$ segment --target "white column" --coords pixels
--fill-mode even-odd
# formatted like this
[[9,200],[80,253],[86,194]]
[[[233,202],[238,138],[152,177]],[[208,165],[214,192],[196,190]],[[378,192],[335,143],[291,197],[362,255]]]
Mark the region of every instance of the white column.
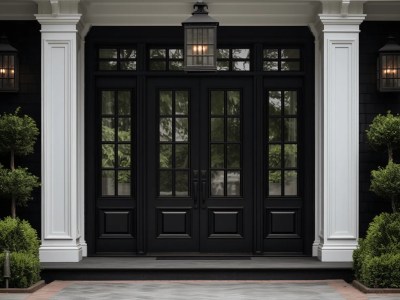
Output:
[[316,195],[318,206],[315,208],[319,211],[316,222],[319,232],[318,258],[322,261],[352,261],[352,254],[358,243],[358,235],[359,171],[359,26],[364,19],[366,15],[326,15],[319,15],[322,25],[322,41],[323,45],[321,58],[323,62],[322,69],[322,100],[317,102],[316,113],[321,115],[316,116],[316,127],[323,129],[316,136],[317,150],[316,155],[318,160],[316,176],[316,184],[320,185]]
[[69,15],[64,14],[62,15],[35,15],[41,25],[42,69],[42,202],[42,243],[40,249],[40,261],[45,262],[76,262],[82,260],[82,248],[80,244],[80,211],[83,207],[79,203],[78,187],[78,180],[82,180],[78,171],[78,143],[77,112],[78,108],[77,77],[77,30],[76,25],[80,19],[80,14]]

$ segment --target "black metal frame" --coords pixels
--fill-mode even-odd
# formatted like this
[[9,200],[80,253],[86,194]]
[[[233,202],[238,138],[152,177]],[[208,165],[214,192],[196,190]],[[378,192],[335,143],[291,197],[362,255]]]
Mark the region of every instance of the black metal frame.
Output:
[[[136,117],[135,121],[137,148],[133,161],[137,162],[136,171],[142,175],[135,182],[137,222],[137,254],[146,254],[146,216],[145,212],[147,167],[147,155],[145,147],[147,143],[145,119],[146,103],[146,83],[148,78],[161,77],[173,79],[176,75],[188,78],[236,78],[243,77],[252,78],[254,95],[253,109],[254,113],[253,126],[253,135],[255,140],[253,158],[249,157],[255,166],[264,161],[265,155],[263,114],[264,110],[266,88],[287,89],[286,80],[291,80],[300,85],[302,90],[303,110],[297,114],[302,119],[298,134],[303,136],[302,144],[303,150],[301,159],[299,156],[299,170],[303,175],[299,185],[300,193],[304,198],[304,207],[302,221],[302,231],[304,235],[304,248],[303,255],[311,255],[311,249],[314,238],[314,38],[307,27],[220,27],[218,34],[218,48],[234,46],[238,48],[245,47],[251,49],[251,70],[246,72],[223,71],[185,74],[174,72],[147,71],[147,45],[165,47],[172,47],[182,43],[183,31],[182,27],[93,27],[87,37],[86,54],[85,131],[85,188],[86,237],[89,256],[99,255],[96,251],[96,198],[95,191],[97,184],[94,179],[96,172],[96,159],[94,155],[98,139],[95,134],[96,130],[96,112],[93,108],[96,100],[96,90],[102,86],[136,88]],[[119,71],[97,71],[96,51],[99,47],[116,46],[137,48],[137,68],[135,72]],[[302,70],[298,72],[263,72],[263,48],[300,48],[302,55]],[[255,168],[253,172],[254,208],[254,224],[253,253],[263,254],[264,224],[264,206],[263,202],[265,190],[263,180],[265,176],[263,168]]]

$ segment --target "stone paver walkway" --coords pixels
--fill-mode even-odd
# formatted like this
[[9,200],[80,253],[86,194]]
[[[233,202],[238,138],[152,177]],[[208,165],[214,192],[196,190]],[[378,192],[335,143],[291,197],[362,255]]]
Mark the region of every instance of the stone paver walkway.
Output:
[[55,281],[36,292],[32,294],[0,294],[0,300],[43,300],[47,299],[58,300],[76,300],[91,299],[101,300],[105,299],[120,300],[130,300],[134,299],[147,300],[155,299],[160,300],[201,300],[205,299],[222,300],[256,300],[260,299],[277,300],[400,300],[400,294],[389,294],[383,295],[371,294],[367,295],[360,292],[349,284],[341,280],[299,281],[202,281]]

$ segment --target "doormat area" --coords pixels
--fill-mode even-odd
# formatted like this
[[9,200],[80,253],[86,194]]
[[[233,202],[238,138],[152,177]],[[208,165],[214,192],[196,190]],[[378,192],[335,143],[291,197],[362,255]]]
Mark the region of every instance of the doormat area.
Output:
[[231,257],[213,256],[209,256],[191,257],[187,256],[183,257],[182,256],[174,257],[166,257],[162,256],[164,257],[156,257],[156,260],[250,260],[253,258],[249,257]]

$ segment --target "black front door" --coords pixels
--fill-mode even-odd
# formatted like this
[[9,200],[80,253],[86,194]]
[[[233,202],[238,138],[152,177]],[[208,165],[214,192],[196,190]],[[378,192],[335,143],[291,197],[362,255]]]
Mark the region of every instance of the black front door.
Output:
[[152,79],[147,82],[147,131],[147,227],[148,252],[252,252],[253,231],[252,152],[253,137],[251,128],[252,104],[252,81],[245,78],[214,79],[194,78]]

